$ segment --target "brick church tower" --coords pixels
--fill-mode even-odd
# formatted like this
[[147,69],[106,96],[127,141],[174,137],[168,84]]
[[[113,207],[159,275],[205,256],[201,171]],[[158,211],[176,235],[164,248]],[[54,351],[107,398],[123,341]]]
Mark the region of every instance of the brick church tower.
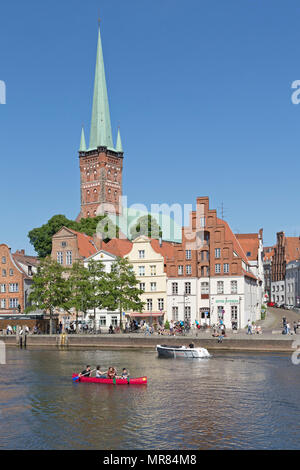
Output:
[[99,27],[94,88],[93,103],[90,136],[89,148],[86,148],[86,144],[84,130],[82,129],[79,154],[80,174],[81,206],[79,218],[95,217],[104,213],[114,213],[119,214],[120,210],[119,205],[119,199],[122,195],[122,182],[123,152],[119,128],[117,137],[116,146],[114,147],[113,142],[108,97],[106,83],[101,37]]

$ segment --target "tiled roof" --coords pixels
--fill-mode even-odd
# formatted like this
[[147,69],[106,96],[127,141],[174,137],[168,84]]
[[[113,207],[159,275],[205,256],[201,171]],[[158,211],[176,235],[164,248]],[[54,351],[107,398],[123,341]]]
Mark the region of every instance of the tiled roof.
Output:
[[123,257],[131,251],[132,247],[132,242],[127,239],[119,239],[115,238],[106,243],[102,243],[102,244],[101,248],[106,251],[120,257]]
[[237,255],[243,259],[245,263],[249,264],[246,254],[241,244],[232,231],[227,222],[221,219],[217,218],[217,220],[218,224],[223,225],[224,225],[225,229],[225,240],[228,241],[232,241],[233,245],[233,249],[237,254]]
[[285,255],[286,261],[287,263],[293,260],[296,260],[300,258],[300,241],[299,237],[286,237],[285,240]]
[[98,251],[96,247],[94,245],[93,237],[87,235],[83,233],[81,233],[66,227],[66,229],[70,231],[76,235],[77,237],[79,254],[85,258],[89,257],[90,256]]
[[252,272],[247,272],[246,270],[242,269],[243,273],[245,277],[249,277],[255,280],[259,280],[258,279]]
[[162,241],[160,245],[159,240],[155,239],[151,239],[150,243],[151,243],[152,248],[158,253],[160,253],[163,257],[164,255],[165,263],[168,259],[169,260],[174,258],[175,254],[174,244],[172,242],[168,242]]
[[28,266],[37,266],[39,263],[39,261],[37,257],[25,255],[18,252],[12,254],[13,257],[16,262],[21,263]]
[[237,234],[235,235],[242,248],[246,255],[249,261],[250,260],[257,260],[258,255],[259,243],[259,234],[257,233],[253,233],[249,234]]

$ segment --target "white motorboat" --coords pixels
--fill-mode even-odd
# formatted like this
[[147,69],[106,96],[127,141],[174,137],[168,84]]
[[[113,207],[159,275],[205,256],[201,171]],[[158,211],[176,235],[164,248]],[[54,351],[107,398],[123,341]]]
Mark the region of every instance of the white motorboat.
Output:
[[211,357],[207,349],[203,348],[198,348],[183,346],[160,345],[157,345],[156,348],[159,357],[172,358],[207,358]]

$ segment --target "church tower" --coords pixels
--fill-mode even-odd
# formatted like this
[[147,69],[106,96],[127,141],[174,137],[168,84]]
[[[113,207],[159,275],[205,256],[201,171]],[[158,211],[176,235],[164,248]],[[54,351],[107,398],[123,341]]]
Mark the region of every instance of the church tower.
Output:
[[82,129],[79,153],[80,174],[81,208],[79,218],[95,217],[104,213],[113,213],[120,214],[119,199],[122,195],[122,184],[123,150],[119,128],[115,148],[113,142],[109,107],[101,38],[99,26],[93,101],[92,114],[90,133],[89,148],[86,147],[86,143],[84,129]]

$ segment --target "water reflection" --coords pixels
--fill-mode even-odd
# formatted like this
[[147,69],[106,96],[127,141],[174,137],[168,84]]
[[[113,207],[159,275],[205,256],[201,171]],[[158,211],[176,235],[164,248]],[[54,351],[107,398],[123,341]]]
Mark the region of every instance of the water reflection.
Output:
[[[154,351],[109,350],[26,350],[8,349],[8,365],[0,367],[0,448],[9,449],[209,449],[223,448],[240,449],[261,448],[298,449],[300,433],[297,419],[300,408],[298,398],[300,389],[299,378],[299,368],[293,366],[288,355],[231,354],[219,353],[209,360],[159,360]],[[72,373],[81,371],[86,364],[94,365],[100,364],[102,369],[114,364],[119,370],[128,366],[132,376],[148,375],[148,386],[121,386],[73,383],[71,379]]]

